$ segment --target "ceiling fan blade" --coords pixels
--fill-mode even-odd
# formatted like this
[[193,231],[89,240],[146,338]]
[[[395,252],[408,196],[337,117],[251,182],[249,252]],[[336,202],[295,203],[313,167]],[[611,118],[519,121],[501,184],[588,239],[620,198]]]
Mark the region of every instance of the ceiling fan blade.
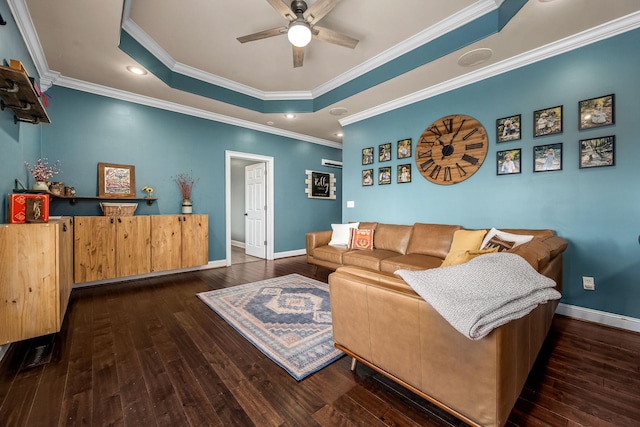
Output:
[[317,22],[321,19],[333,9],[337,4],[339,0],[318,0],[313,4],[305,11],[303,15],[305,19],[309,24],[313,24]]
[[294,68],[302,67],[303,63],[304,55],[304,49],[305,48],[301,47],[292,46],[293,48],[293,64]]
[[312,29],[312,36],[317,39],[334,44],[353,49],[355,48],[359,41],[356,39],[342,33],[337,32],[323,27],[315,26]]
[[281,15],[287,20],[292,21],[296,19],[296,16],[289,6],[289,5],[284,3],[283,0],[267,0],[270,5]]
[[244,43],[258,40],[267,38],[281,35],[287,33],[287,27],[280,27],[258,32],[240,37],[236,38],[239,42]]

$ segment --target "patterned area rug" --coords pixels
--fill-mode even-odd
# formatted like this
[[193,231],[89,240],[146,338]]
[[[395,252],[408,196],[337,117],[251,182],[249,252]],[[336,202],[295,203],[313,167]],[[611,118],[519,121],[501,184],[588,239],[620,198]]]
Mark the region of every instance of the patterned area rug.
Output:
[[298,381],[339,359],[344,354],[333,346],[328,284],[296,274],[286,276],[197,294],[199,298],[223,318],[263,353],[283,368]]

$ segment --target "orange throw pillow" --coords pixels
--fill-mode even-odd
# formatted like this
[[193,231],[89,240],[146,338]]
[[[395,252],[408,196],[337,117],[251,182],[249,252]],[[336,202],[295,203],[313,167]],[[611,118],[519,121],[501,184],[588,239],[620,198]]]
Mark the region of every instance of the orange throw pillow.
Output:
[[351,231],[349,246],[350,249],[363,250],[373,250],[373,239],[374,229],[360,229],[352,228]]

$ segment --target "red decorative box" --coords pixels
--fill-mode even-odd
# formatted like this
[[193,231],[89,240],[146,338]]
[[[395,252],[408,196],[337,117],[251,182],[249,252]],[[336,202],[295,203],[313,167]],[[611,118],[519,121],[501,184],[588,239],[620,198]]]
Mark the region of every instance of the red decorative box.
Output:
[[[49,214],[49,194],[27,194],[19,193],[17,194],[9,194],[9,215],[8,222],[13,224],[17,223],[36,222],[48,222]],[[29,199],[40,202],[42,203],[34,203],[33,207],[39,211],[32,212],[27,212],[27,201]]]

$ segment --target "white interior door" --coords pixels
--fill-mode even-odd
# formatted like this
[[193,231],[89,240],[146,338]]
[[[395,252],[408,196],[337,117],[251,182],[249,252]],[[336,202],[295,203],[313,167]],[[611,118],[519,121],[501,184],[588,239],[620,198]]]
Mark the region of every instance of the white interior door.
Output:
[[261,258],[266,258],[266,196],[265,180],[266,166],[264,163],[250,165],[245,167],[245,253],[248,255]]

